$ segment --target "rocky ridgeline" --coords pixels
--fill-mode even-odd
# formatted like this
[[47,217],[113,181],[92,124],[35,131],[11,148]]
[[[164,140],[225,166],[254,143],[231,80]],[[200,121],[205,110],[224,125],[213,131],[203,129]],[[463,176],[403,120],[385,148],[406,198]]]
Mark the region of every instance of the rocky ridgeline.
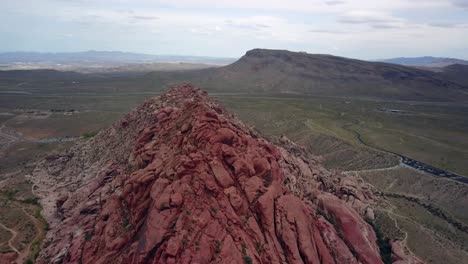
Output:
[[[188,85],[171,89],[162,96],[150,99],[113,126],[87,142],[81,143],[63,154],[49,157],[36,168],[31,178],[34,182],[36,194],[41,197],[45,217],[51,225],[37,263],[369,263],[382,263],[374,231],[364,218],[372,218],[375,199],[372,188],[356,177],[328,171],[321,166],[318,160],[285,138],[278,139],[278,146],[269,143],[227,112],[203,91]],[[411,263],[399,246],[399,255],[395,255],[395,262]]]

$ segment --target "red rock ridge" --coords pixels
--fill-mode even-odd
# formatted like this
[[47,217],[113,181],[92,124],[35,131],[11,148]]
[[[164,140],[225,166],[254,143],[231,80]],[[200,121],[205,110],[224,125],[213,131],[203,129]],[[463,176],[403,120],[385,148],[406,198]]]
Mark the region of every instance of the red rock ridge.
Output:
[[[367,204],[372,192],[365,184],[353,183],[344,175],[336,175],[324,169],[315,161],[305,160],[303,155],[271,144],[250,130],[207,96],[205,92],[189,86],[173,89],[158,98],[159,108],[146,116],[145,129],[136,133],[135,142],[122,142],[134,146],[127,161],[108,159],[95,176],[86,175],[86,168],[79,174],[90,181],[78,184],[71,194],[56,199],[58,205],[50,210],[49,219],[57,219],[36,263],[307,263],[382,263],[374,232],[361,215],[372,213]],[[128,116],[112,129],[134,126],[134,120]]]

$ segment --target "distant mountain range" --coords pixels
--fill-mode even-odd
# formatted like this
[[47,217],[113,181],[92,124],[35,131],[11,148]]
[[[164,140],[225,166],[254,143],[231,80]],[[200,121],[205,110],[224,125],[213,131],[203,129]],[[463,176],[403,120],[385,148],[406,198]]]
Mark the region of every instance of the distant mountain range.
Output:
[[225,65],[233,62],[237,59],[231,58],[224,58],[197,56],[165,55],[155,55],[145,54],[114,51],[88,51],[84,52],[60,53],[21,52],[16,52],[0,53],[0,64],[25,63],[40,63],[73,64],[117,64],[140,63],[158,63],[173,62],[177,63],[181,62],[188,63],[197,63],[221,65]]
[[[443,68],[438,71],[431,71],[424,67],[411,67],[383,62],[372,62],[327,55],[279,50],[255,49],[248,52],[236,62],[225,66],[177,71],[166,71],[160,70],[144,73],[139,77],[137,87],[154,90],[179,83],[191,83],[212,92],[231,93],[267,94],[271,95],[286,94],[293,96],[310,96],[367,98],[382,100],[468,102],[468,71],[468,66],[457,64]],[[80,80],[90,78],[96,78],[100,76],[67,72],[36,70],[38,71],[8,71],[0,72],[0,79],[25,81],[61,79]],[[118,53],[132,58],[139,56],[134,54]]]
[[431,67],[444,67],[455,64],[468,65],[468,61],[459,59],[451,58],[437,57],[426,56],[422,57],[403,57],[387,59],[380,60],[378,61],[397,64],[410,66]]

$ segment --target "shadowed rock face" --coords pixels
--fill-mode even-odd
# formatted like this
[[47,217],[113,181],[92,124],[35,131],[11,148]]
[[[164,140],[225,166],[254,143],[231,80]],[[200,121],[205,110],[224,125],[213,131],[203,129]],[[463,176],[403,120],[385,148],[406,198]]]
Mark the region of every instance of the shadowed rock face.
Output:
[[361,215],[372,217],[373,192],[371,188],[359,179],[326,170],[312,157],[286,139],[279,140],[280,147],[273,145],[249,129],[200,90],[189,85],[172,89],[160,97],[151,99],[129,114],[121,121],[92,139],[59,156],[49,158],[34,171],[33,179],[51,227],[37,263],[373,263],[382,263],[374,232]]

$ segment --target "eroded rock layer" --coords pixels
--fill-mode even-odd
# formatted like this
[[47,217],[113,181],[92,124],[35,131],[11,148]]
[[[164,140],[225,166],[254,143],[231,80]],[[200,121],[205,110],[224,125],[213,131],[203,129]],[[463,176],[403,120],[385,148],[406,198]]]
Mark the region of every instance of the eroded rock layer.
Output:
[[197,88],[186,86],[172,89],[162,96],[149,100],[112,127],[86,142],[61,155],[50,157],[33,172],[36,193],[42,198],[45,216],[52,226],[37,263],[360,263],[382,263],[374,232],[364,217],[372,218],[373,191],[367,184],[356,178],[325,170],[318,161],[284,138],[275,146],[252,131]]

